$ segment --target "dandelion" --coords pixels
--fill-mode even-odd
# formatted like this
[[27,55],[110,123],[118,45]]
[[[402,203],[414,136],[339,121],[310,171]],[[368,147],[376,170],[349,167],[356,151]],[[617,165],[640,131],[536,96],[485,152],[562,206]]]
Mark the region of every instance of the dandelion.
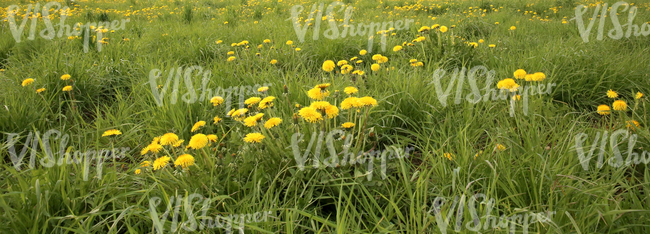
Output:
[[245,142],[250,143],[259,143],[266,137],[259,133],[248,133],[244,139]]
[[498,144],[497,143],[496,148],[497,150],[501,151],[505,151],[506,149],[506,147],[504,145]]
[[273,102],[272,101],[276,98],[272,96],[269,96],[261,100],[258,107],[262,110],[273,106]]
[[177,148],[181,146],[181,145],[184,141],[185,140],[180,140],[178,141],[174,144],[172,145]]
[[167,145],[172,145],[178,141],[179,139],[177,135],[173,133],[167,133],[163,135],[160,140],[160,144],[164,146]]
[[514,72],[514,78],[519,79],[524,79],[527,74],[527,72],[526,71],[522,69],[519,69]]
[[513,92],[517,90],[519,86],[513,79],[509,78],[502,80],[497,83],[497,87],[500,89],[507,89]]
[[68,74],[65,74],[61,76],[60,79],[65,81],[71,78],[72,77]]
[[353,66],[349,65],[343,65],[341,68],[341,73],[344,74],[350,73],[354,68]]
[[626,121],[626,126],[629,130],[630,128],[632,129],[639,128],[640,126],[640,125],[637,121],[633,120],[628,120],[630,121]]
[[245,104],[249,106],[250,108],[253,104],[254,105],[258,103],[262,100],[260,97],[252,97],[250,98],[245,100]]
[[258,120],[255,116],[251,116],[246,118],[245,118],[243,122],[245,126],[250,127],[252,127],[256,125]]
[[323,63],[322,68],[323,70],[327,72],[332,72],[330,71],[334,70],[335,66],[336,66],[334,62],[331,60],[327,60]]
[[544,73],[541,72],[537,72],[533,74],[532,79],[534,81],[543,81],[546,77]]
[[61,90],[65,92],[72,91],[72,86],[66,86]]
[[34,79],[30,78],[26,79],[22,81],[22,86],[24,87],[33,83],[34,81]]
[[597,113],[601,115],[606,115],[610,114],[610,107],[607,105],[599,105],[597,108]]
[[639,92],[637,92],[635,98],[635,99],[639,99],[643,97],[643,93]]
[[256,91],[261,92],[267,92],[269,88],[270,87],[264,86],[257,89],[259,90]]
[[377,101],[373,98],[368,96],[360,98],[359,97],[358,101],[362,107],[367,107],[371,106],[374,107],[378,105]]
[[136,169],[135,172],[136,176],[137,175],[141,173],[141,169]]
[[427,26],[422,26],[419,30],[418,28],[418,32],[422,33],[420,32],[426,32],[430,30],[431,29]]
[[200,149],[206,146],[209,140],[206,135],[202,134],[197,134],[193,136],[192,136],[189,142],[188,147],[194,149]]
[[164,167],[170,162],[171,158],[169,156],[166,156],[159,158],[154,161],[153,166],[154,170],[158,170]]
[[267,39],[263,40],[263,43],[267,43],[265,44],[271,43],[271,40],[270,39]]
[[490,49],[491,48],[495,48],[497,46],[494,44],[489,44]]
[[515,26],[511,26],[510,29],[512,31],[516,30],[516,27]]
[[282,119],[275,117],[273,118],[271,118],[265,122],[264,127],[268,129],[270,129],[274,127],[279,125],[282,121]]
[[477,42],[482,43],[484,43],[484,41],[485,40],[481,39]]
[[616,100],[612,105],[614,110],[621,111],[626,111],[627,109],[627,105],[625,101],[621,100]]
[[231,57],[228,57],[227,61],[230,62],[235,60],[237,58],[233,56],[229,56]]
[[286,42],[286,45],[292,45],[293,43],[293,41],[289,40]]
[[332,105],[328,105],[330,106],[326,107],[325,112],[328,118],[331,119],[339,115],[339,110],[336,106]]
[[45,88],[39,88],[41,89],[37,89],[36,92],[39,93],[40,93],[46,90]]
[[215,134],[210,134],[208,135],[207,136],[208,140],[211,142],[217,142],[218,138]]
[[230,56],[235,54],[235,52],[233,51],[229,51],[228,53],[227,51],[227,56]]
[[356,108],[361,107],[361,104],[359,102],[359,98],[355,97],[351,97],[344,99],[341,103],[341,109],[346,110],[352,108]]
[[345,122],[347,123],[343,123],[342,126],[343,128],[347,129],[351,128],[355,126],[355,124],[351,122]]
[[218,40],[214,43],[218,44],[222,43],[222,40]]
[[358,89],[354,87],[346,87],[344,90],[345,93],[349,95],[352,95],[357,93],[358,91]]
[[610,98],[617,98],[618,96],[617,92],[614,91],[610,89],[610,90],[607,91],[607,96]]
[[371,66],[371,70],[375,72],[376,72],[381,68],[380,65],[375,63],[376,64],[372,64]]
[[362,56],[367,54],[367,51],[366,50],[362,50],[358,53],[361,55],[362,55]]
[[402,50],[403,47],[398,45],[394,47],[393,50],[394,52],[398,52],[398,51]]
[[181,168],[186,168],[190,166],[194,165],[195,161],[194,157],[188,154],[184,154],[180,156],[179,156],[174,163],[174,166],[178,167],[179,166],[183,167]]
[[382,56],[376,61],[379,63],[384,63],[388,62],[388,57]]
[[445,26],[441,26],[439,30],[440,30],[440,32],[444,33],[448,31],[448,28]]
[[533,81],[533,79],[534,75],[532,74],[526,74],[524,78],[526,82],[527,81]]
[[223,103],[224,101],[224,99],[220,96],[215,96],[210,99],[210,102],[214,105],[212,106],[217,106]]
[[322,115],[315,109],[311,107],[303,107],[299,112],[299,114],[302,118],[311,123],[314,123],[322,120]]
[[318,110],[325,110],[328,106],[332,106],[331,105],[329,102],[325,101],[317,101],[319,102],[315,102],[311,103],[310,107],[315,109]]
[[324,98],[329,96],[329,91],[321,89],[321,88],[316,87],[312,89],[311,88],[308,92],[308,96],[312,99],[317,100],[323,100]]
[[337,66],[341,66],[346,65],[349,63],[345,60],[341,60],[337,62]]
[[200,121],[196,122],[193,126],[191,130],[191,132],[195,132],[196,131],[200,128],[204,126],[205,126],[206,122],[204,121]]
[[272,59],[270,62],[270,64],[274,65],[277,64],[278,61],[276,59]]
[[103,133],[102,136],[103,137],[107,136],[120,135],[122,134],[121,131],[120,131],[116,129],[111,129],[113,130],[108,130]]

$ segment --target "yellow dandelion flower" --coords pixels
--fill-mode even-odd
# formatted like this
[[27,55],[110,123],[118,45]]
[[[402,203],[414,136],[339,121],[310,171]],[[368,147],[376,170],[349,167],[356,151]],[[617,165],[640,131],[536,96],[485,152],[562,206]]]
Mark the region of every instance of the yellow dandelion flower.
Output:
[[358,91],[358,89],[354,87],[346,87],[344,90],[345,93],[349,95],[352,95],[357,93]]
[[193,136],[192,136],[188,144],[188,147],[194,149],[200,149],[206,146],[207,145],[209,140],[208,139],[206,135],[202,134],[197,134]]
[[376,63],[371,65],[371,70],[375,72],[377,72],[381,68],[379,64]]
[[328,118],[331,119],[339,115],[339,110],[336,106],[332,105],[328,105],[330,106],[326,107],[325,112]]
[[214,122],[212,123],[216,124],[219,123],[222,119],[217,116],[215,116],[213,120]]
[[347,129],[351,128],[355,126],[355,124],[351,122],[347,122],[345,123],[344,124],[343,122],[342,127]]
[[519,79],[524,79],[527,74],[527,72],[526,71],[522,69],[519,69],[514,72],[514,78]]
[[233,56],[231,56],[227,58],[227,61],[230,62],[235,60],[237,58]]
[[137,175],[141,173],[141,169],[136,169],[135,172],[136,176]]
[[325,101],[317,101],[319,102],[314,102],[310,104],[310,107],[315,109],[318,110],[324,110],[331,105],[329,102]]
[[224,99],[220,96],[215,96],[210,99],[210,102],[214,105],[212,106],[217,106],[223,103],[224,101]]
[[46,90],[45,88],[39,88],[41,89],[37,89],[36,92],[39,93],[40,93]]
[[179,139],[179,138],[176,134],[172,133],[165,133],[160,139],[160,144],[164,146],[167,145],[172,145],[176,143]]
[[537,72],[533,74],[532,80],[535,81],[543,81],[546,77],[544,73],[540,72]]
[[163,168],[170,162],[171,158],[169,156],[166,156],[159,158],[154,161],[153,166],[154,170],[158,170]]
[[250,143],[259,143],[266,137],[259,133],[248,133],[244,139],[245,142]]
[[276,98],[272,96],[268,96],[260,101],[258,108],[262,110],[273,106],[273,100]]
[[197,122],[193,125],[193,126],[191,130],[191,132],[195,132],[196,131],[202,127],[205,126],[206,122],[204,121],[199,121]]
[[635,129],[640,127],[640,126],[639,122],[638,122],[634,120],[628,120],[630,121],[626,121],[626,127],[629,129]]
[[627,109],[627,105],[625,101],[621,100],[616,100],[612,105],[614,110],[621,111],[626,111]]
[[365,107],[370,106],[374,107],[378,105],[377,101],[373,98],[368,96],[360,98],[359,97],[358,101],[362,107]]
[[261,92],[267,92],[269,88],[270,87],[264,86],[257,89],[259,90],[256,91]]
[[66,80],[70,79],[72,77],[68,74],[65,74],[61,76],[60,79],[65,81]]
[[276,59],[272,59],[270,62],[270,64],[274,65],[277,64],[278,61]]
[[190,166],[194,165],[195,161],[194,157],[188,154],[183,154],[178,157],[174,163],[174,166],[177,167],[179,166],[183,168],[186,168]]
[[639,92],[637,92],[635,98],[635,99],[639,99],[643,97],[643,93]]
[[103,133],[102,136],[103,137],[107,136],[120,135],[122,134],[122,132],[116,129],[111,129],[113,130],[108,130]]
[[394,52],[398,52],[398,51],[402,50],[403,47],[398,45],[394,47],[393,50]]
[[140,165],[140,167],[147,167],[151,166],[151,162],[149,161],[143,161]]
[[282,121],[282,119],[275,117],[266,121],[264,125],[265,128],[270,129],[274,127],[279,125]]
[[293,43],[293,41],[289,40],[286,42],[286,45],[292,45]]
[[26,79],[22,81],[22,86],[24,87],[33,83],[34,81],[34,79],[30,78]]
[[497,83],[497,87],[500,89],[507,89],[511,91],[512,92],[516,91],[519,87],[519,86],[514,80],[510,78],[505,78],[507,79],[502,80]]
[[315,109],[311,107],[303,107],[299,112],[299,114],[302,118],[311,123],[314,123],[322,120],[322,115]]
[[73,87],[72,89],[72,86],[66,86],[61,90],[65,92],[72,91]]
[[362,55],[362,56],[367,54],[367,51],[366,50],[362,50],[358,53],[361,55]]
[[607,105],[599,105],[597,108],[597,113],[601,115],[606,115],[610,114],[610,107]]
[[445,26],[441,26],[439,30],[440,30],[440,32],[444,33],[448,31],[448,28]]
[[245,104],[249,106],[250,108],[253,104],[254,105],[258,103],[262,100],[260,97],[252,97],[250,98],[245,100]]
[[617,92],[614,91],[610,89],[610,90],[607,91],[607,96],[610,98],[617,98],[618,96]]
[[312,89],[311,88],[308,92],[308,96],[312,99],[317,100],[323,100],[324,98],[329,96],[330,92],[326,90],[323,90],[317,87]]
[[208,135],[207,136],[208,140],[211,142],[217,142],[218,138],[215,134],[210,134]]
[[352,108],[356,108],[361,106],[359,102],[359,98],[355,97],[351,97],[344,99],[341,103],[341,109],[346,110]]
[[180,140],[178,141],[174,144],[172,145],[177,148],[181,146],[184,141],[185,140]]
[[327,60],[323,63],[322,68],[323,70],[327,72],[329,72],[333,71],[336,66],[336,64],[331,60]]

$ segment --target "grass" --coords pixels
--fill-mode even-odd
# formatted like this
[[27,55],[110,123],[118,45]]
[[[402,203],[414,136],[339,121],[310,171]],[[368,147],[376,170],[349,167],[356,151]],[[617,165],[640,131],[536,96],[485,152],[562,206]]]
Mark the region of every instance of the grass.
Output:
[[[245,233],[440,233],[444,219],[450,218],[445,232],[469,233],[472,219],[470,196],[485,196],[475,207],[482,226],[491,218],[535,212],[556,212],[549,223],[532,223],[527,230],[534,233],[648,233],[650,218],[648,197],[650,174],[645,163],[616,166],[609,164],[619,150],[623,159],[647,156],[649,118],[645,107],[649,91],[647,36],[612,39],[606,36],[612,25],[608,18],[604,40],[596,40],[597,26],[592,29],[589,43],[583,41],[575,23],[575,5],[590,5],[592,14],[596,1],[485,0],[481,1],[343,1],[354,8],[353,24],[413,19],[411,27],[388,36],[386,50],[381,52],[380,35],[375,35],[372,54],[359,55],[369,44],[366,36],[329,39],[324,36],[328,21],[321,21],[319,39],[313,41],[315,25],[309,26],[304,42],[300,42],[290,20],[292,5],[303,5],[303,21],[314,2],[249,0],[101,1],[61,1],[61,5],[75,8],[64,22],[68,24],[130,19],[122,29],[104,33],[107,42],[99,52],[94,42],[85,54],[82,39],[65,36],[47,40],[37,34],[47,27],[39,17],[34,40],[29,39],[30,20],[18,43],[5,21],[0,28],[0,130],[0,192],[1,233],[156,233],[150,199],[161,198],[156,208],[160,218],[167,208],[171,209],[163,224],[165,233],[189,233],[187,226],[203,217],[202,202],[187,199],[192,193],[210,199],[207,217],[272,212],[267,222],[245,223]],[[550,93],[527,96],[528,113],[523,112],[524,97],[516,102],[512,117],[509,101],[487,97],[474,104],[467,95],[478,91],[482,97],[517,69],[546,74],[542,82],[515,80],[520,86],[556,83]],[[171,69],[196,66],[211,73],[205,87],[215,90],[249,86],[253,88],[232,93],[232,106],[211,104],[209,95],[201,101],[203,74],[180,73],[176,90],[173,78],[160,106],[155,101],[149,80],[151,71],[158,68],[162,73],[156,84],[165,84]],[[311,124],[296,113],[313,102],[307,91],[321,83],[330,83],[328,102],[338,107],[338,116]],[[49,153],[58,161],[62,154],[123,147],[131,148],[123,159],[47,166]],[[409,157],[386,160],[386,178],[382,178],[380,160],[373,161],[372,180],[367,180],[369,163],[343,164],[344,154],[402,149],[414,147]],[[263,120],[251,128],[225,115],[243,99],[274,96],[273,107],[259,111],[252,106],[247,114],[264,113]],[[313,135],[327,134],[336,129],[345,132],[345,139],[336,134],[330,141],[340,166],[314,168],[314,157],[331,161],[328,139],[314,140],[303,171],[299,168],[291,141],[296,132],[305,136],[298,143],[298,152],[304,156]],[[496,73],[491,83],[485,75],[476,76],[475,86],[465,77],[461,86],[450,85],[453,70],[483,66]],[[370,96],[378,101],[377,107],[342,109],[345,87],[357,87],[357,97]],[[172,132],[185,142],[179,147],[165,146],[158,152],[140,153],[156,137]],[[345,60],[365,75],[342,74],[339,65],[331,72],[323,71],[324,60]],[[576,146],[576,136],[587,134],[583,150],[588,153],[595,142],[593,157],[584,171]],[[198,133],[217,136],[217,141],[199,149],[185,148]],[[612,105],[615,100],[626,100],[627,110],[601,115],[596,112],[598,105]],[[443,106],[432,75],[440,68],[446,71],[438,87],[451,92]],[[636,25],[650,20],[650,4],[639,1]],[[506,227],[481,229],[482,233],[524,232],[521,223]],[[170,155],[172,162],[160,170],[140,164]],[[182,154],[191,154],[196,162],[187,169],[172,164]],[[448,32],[419,33],[417,29],[437,23],[450,28]],[[389,58],[377,72],[370,69],[376,52]],[[18,154],[25,149],[20,170],[15,169],[10,152],[12,145]],[[260,143],[247,143],[242,139],[254,131],[266,136]],[[29,2],[0,1],[4,19],[9,6],[17,3],[22,11]],[[270,130],[260,126],[271,117],[282,118],[282,123]],[[38,133],[38,146],[25,146],[28,133]],[[222,233],[226,230],[217,228],[193,231],[197,233]],[[121,135],[101,137],[109,129],[121,130]],[[63,134],[45,139],[43,134],[53,129]],[[448,200],[434,213],[436,197]],[[15,145],[8,143],[9,134],[21,134]],[[184,204],[174,216],[177,197],[181,196]],[[495,201],[490,217],[486,217],[489,198]],[[611,141],[612,134],[620,128],[626,133]],[[596,164],[604,141],[602,168]],[[356,126],[346,131],[340,124],[350,121]],[[620,96],[612,100],[606,94],[611,88]],[[53,25],[59,24],[59,13],[51,13]],[[266,84],[270,89],[262,94],[254,90]],[[207,123],[197,131],[191,130],[198,121]],[[395,53],[393,46],[413,42]],[[335,11],[336,20],[344,19],[344,11]],[[20,84],[29,77],[36,81],[24,87]],[[422,62],[424,66],[411,66],[410,58]],[[632,147],[628,140],[633,134],[639,136]],[[464,204],[452,204],[455,197],[464,198]],[[638,121],[639,127],[627,127],[630,120]],[[619,20],[625,24],[627,15],[620,11]],[[422,42],[411,41],[421,35],[427,38]],[[232,231],[237,232],[240,224],[232,222]],[[59,78],[66,73],[73,78],[65,81]],[[73,87],[71,92],[61,91],[67,84]],[[641,99],[634,99],[637,92],[645,94]],[[610,138],[601,141],[605,130]],[[223,120],[214,125],[215,115]],[[22,22],[23,11],[15,21]]]

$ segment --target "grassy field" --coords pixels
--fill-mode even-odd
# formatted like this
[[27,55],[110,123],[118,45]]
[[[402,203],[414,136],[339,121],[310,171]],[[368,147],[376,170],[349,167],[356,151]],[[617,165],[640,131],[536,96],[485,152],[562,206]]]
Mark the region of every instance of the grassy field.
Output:
[[[327,16],[331,1],[261,0],[132,0],[64,1],[43,12],[44,2],[39,2],[36,18],[25,18],[29,0],[0,0],[0,124],[0,233],[482,233],[650,233],[650,191],[648,117],[646,103],[650,85],[650,37],[643,35],[645,22],[650,22],[650,2],[628,1],[638,8],[633,22],[641,35],[617,38],[612,15],[595,20],[590,33],[581,33],[581,23],[587,27],[599,3],[611,7],[617,1],[567,0],[476,0],[441,1],[349,0],[332,4],[334,14]],[[366,28],[366,35],[349,35],[354,27],[393,21],[393,26]],[[627,24],[629,11],[622,5],[618,11],[619,24]],[[581,21],[575,19],[578,5],[588,6]],[[606,22],[599,41],[599,22]],[[348,28],[344,7],[350,9]],[[312,8],[322,10],[309,17]]]

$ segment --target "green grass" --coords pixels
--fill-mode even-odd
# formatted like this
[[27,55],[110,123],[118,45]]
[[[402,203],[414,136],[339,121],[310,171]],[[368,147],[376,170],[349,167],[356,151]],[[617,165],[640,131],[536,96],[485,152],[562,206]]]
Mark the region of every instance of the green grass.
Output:
[[[551,223],[534,223],[527,229],[532,233],[647,233],[650,228],[649,186],[650,174],[646,164],[596,167],[597,148],[587,170],[583,169],[577,154],[575,137],[582,132],[588,135],[584,150],[588,152],[597,134],[626,128],[626,121],[637,120],[641,127],[627,133],[639,135],[633,151],[641,156],[650,143],[646,102],[650,90],[648,37],[596,40],[598,21],[587,44],[581,39],[575,20],[561,23],[575,16],[574,6],[594,1],[537,1],[533,0],[427,1],[342,1],[354,7],[353,24],[414,19],[415,24],[388,37],[385,53],[376,34],[372,53],[358,55],[368,44],[367,36],[325,39],[326,22],[322,22],[319,40],[312,40],[314,26],[310,26],[304,42],[300,42],[290,20],[292,5],[302,4],[304,18],[314,2],[285,1],[132,0],[128,1],[68,1],[61,5],[79,8],[64,21],[68,24],[130,19],[124,30],[104,33],[109,42],[98,52],[93,42],[87,54],[80,39],[27,39],[31,21],[26,24],[20,44],[15,41],[6,21],[0,31],[0,111],[0,216],[2,233],[156,233],[149,202],[154,197],[163,199],[156,211],[162,216],[172,199],[196,193],[210,199],[209,217],[270,211],[272,215],[266,222],[246,223],[245,233],[441,233],[432,208],[436,196],[448,199],[440,212],[453,215],[446,229],[450,234],[458,220],[462,222],[461,234],[471,232],[465,225],[473,220],[467,206],[470,197],[480,193],[495,200],[493,218],[533,212],[556,212]],[[244,94],[244,100],[254,96],[275,96],[274,107],[263,111],[265,120],[277,116],[284,121],[273,129],[250,128],[226,116],[225,104],[215,107],[208,99],[186,104],[182,96],[201,87],[202,76],[191,76],[192,89],[181,76],[176,104],[171,103],[171,87],[160,106],[156,104],[148,81],[153,68],[164,72],[156,82],[163,85],[171,68],[199,66],[212,72],[207,87],[211,89],[270,84],[267,94]],[[458,87],[453,85],[445,107],[441,104],[432,80],[437,68],[448,71],[440,86],[447,88],[454,68],[480,66],[496,72],[491,88],[518,69],[547,74],[542,84],[556,83],[550,94],[529,96],[527,116],[518,100],[513,118],[507,100],[489,100],[472,104],[464,98],[473,91],[465,78],[460,103],[454,103]],[[376,160],[371,181],[367,181],[367,164],[315,168],[309,159],[303,171],[298,168],[291,145],[293,133],[305,134],[298,147],[303,154],[313,134],[338,129],[353,116],[356,127],[345,132],[353,136],[349,152],[415,147],[409,158],[387,160],[385,180]],[[359,88],[358,97],[372,96],[380,105],[355,112],[341,109],[337,118],[313,125],[293,115],[312,102],[306,92],[320,83],[331,83],[329,102],[340,107],[346,86]],[[103,162],[100,180],[98,163],[44,166],[39,162],[46,159],[43,134],[52,128],[70,136],[66,148],[61,149],[60,138],[49,140],[52,152],[130,147],[125,159]],[[200,150],[165,147],[160,153],[140,155],[153,138],[173,132],[187,144],[196,133],[216,134],[218,141]],[[29,132],[41,132],[33,169],[28,166],[32,151],[28,149],[20,171],[15,170],[9,151],[8,133],[21,133],[15,151],[22,150]],[[169,155],[174,159],[183,152],[193,155],[197,163],[184,171],[171,165],[155,172],[150,167],[135,175],[141,162]],[[434,25],[457,26],[442,35],[457,35],[453,42],[430,31],[425,40],[393,53],[393,47],[417,38],[420,27]],[[612,88],[627,102],[628,111],[602,116],[595,112],[599,104],[613,105],[605,93]],[[346,60],[364,76],[322,71],[324,60]],[[179,224],[202,215],[201,203],[188,201],[193,217],[182,206],[177,217]],[[650,5],[639,1],[636,25],[650,20]],[[370,69],[375,52],[390,59],[377,73]],[[250,144],[242,140],[250,132],[260,132],[266,136],[262,143]],[[465,196],[465,212],[457,217],[450,201]],[[625,160],[628,156],[628,138],[615,141]],[[345,140],[336,138],[332,144],[342,160]],[[20,4],[22,10],[28,2],[0,1],[4,19],[8,5]],[[486,223],[486,202],[476,206],[482,224]],[[607,139],[604,155],[605,162],[616,155]],[[475,79],[481,95],[485,95],[486,76]],[[119,129],[121,136],[101,137],[108,129]],[[506,233],[509,228],[490,228],[480,233]],[[164,233],[171,232],[173,214],[168,214]],[[190,132],[197,121],[208,122],[200,131]],[[196,233],[225,233],[224,229],[196,230]],[[322,140],[321,160],[331,156]],[[230,46],[247,39],[250,48]],[[411,67],[410,58],[423,62],[423,67]],[[35,82],[23,88],[21,81],[34,77]],[[237,60],[227,63],[228,51],[233,51]],[[46,28],[42,19],[38,20],[37,33]],[[485,40],[474,49],[465,44]],[[65,85],[73,85],[73,92],[62,92]],[[646,95],[638,101],[633,98],[637,91]],[[619,20],[625,24],[627,15],[620,11]],[[224,119],[218,124],[211,123],[215,115]],[[72,76],[67,82],[59,79],[64,73]],[[535,83],[516,79],[521,86]],[[453,160],[445,159],[444,153],[453,153]],[[343,18],[343,11],[335,13],[336,20]],[[604,34],[613,27],[608,19]],[[180,227],[171,233],[188,233]],[[349,61],[355,56],[364,63]],[[47,89],[37,95],[35,88]],[[52,23],[60,22],[57,13]],[[537,12],[535,19],[527,11]],[[307,156],[314,159],[314,149]]]

